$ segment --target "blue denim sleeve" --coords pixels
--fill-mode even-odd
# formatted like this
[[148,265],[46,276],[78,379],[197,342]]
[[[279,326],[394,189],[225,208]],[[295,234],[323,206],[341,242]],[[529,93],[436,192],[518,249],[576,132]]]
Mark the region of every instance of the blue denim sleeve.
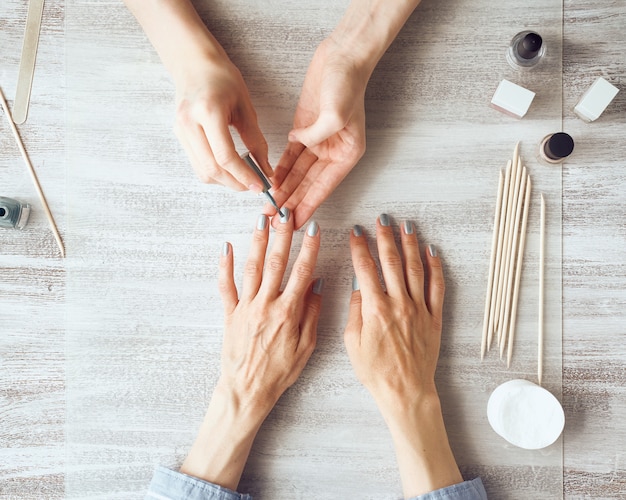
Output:
[[470,481],[466,481],[437,490],[430,492],[426,494],[411,498],[410,500],[487,500],[487,495],[481,480],[480,478],[476,478]]
[[158,467],[155,471],[145,499],[152,500],[252,500],[252,496],[245,494],[240,494],[227,488],[178,472],[162,467]]

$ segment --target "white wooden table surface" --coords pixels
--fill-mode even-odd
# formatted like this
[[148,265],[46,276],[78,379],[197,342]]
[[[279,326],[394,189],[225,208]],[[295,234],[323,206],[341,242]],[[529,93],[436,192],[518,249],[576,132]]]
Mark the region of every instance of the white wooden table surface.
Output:
[[[390,439],[371,400],[353,377],[341,340],[351,276],[346,234],[358,222],[371,232],[376,215],[387,211],[395,221],[412,218],[423,241],[436,243],[445,260],[448,283],[446,335],[438,375],[452,446],[465,476],[482,475],[491,498],[617,498],[626,496],[625,345],[626,259],[626,164],[626,7],[624,3],[531,1],[530,16],[511,3],[497,10],[491,1],[423,1],[375,72],[367,93],[368,149],[366,156],[316,215],[324,239],[317,272],[328,279],[317,350],[299,382],[281,400],[257,439],[240,488],[260,498],[399,498],[401,493]],[[69,258],[62,262],[5,122],[0,125],[0,195],[28,200],[35,208],[29,227],[23,232],[3,230],[0,236],[0,498],[141,498],[154,464],[177,466],[185,455],[217,377],[222,315],[215,285],[217,252],[224,239],[233,242],[240,272],[260,199],[198,184],[172,132],[172,84],[133,18],[118,1],[46,0],[29,120],[20,129],[65,240]],[[538,203],[533,199],[520,317],[520,339],[512,369],[507,372],[492,354],[482,365],[477,358],[497,175],[517,140],[522,140],[522,151],[538,192],[546,192],[549,206],[546,386],[562,400],[566,415],[564,438],[542,453],[525,453],[505,446],[487,425],[484,410],[489,392],[499,383],[517,376],[533,380]],[[295,8],[287,1],[248,2],[196,2],[204,18],[246,78],[275,162],[280,155],[306,66],[314,48],[342,14],[346,2],[315,1]],[[0,85],[13,103],[27,1],[5,0],[0,9]],[[524,76],[508,68],[502,54],[511,36],[527,26],[541,30],[551,47],[549,66]],[[527,117],[517,122],[486,106],[498,81],[505,76],[539,93]],[[623,90],[600,120],[584,124],[570,110],[596,76],[604,76]],[[539,166],[533,155],[538,139],[562,127],[576,138],[576,153],[560,170]],[[484,54],[467,56],[467,41],[484,43]]]

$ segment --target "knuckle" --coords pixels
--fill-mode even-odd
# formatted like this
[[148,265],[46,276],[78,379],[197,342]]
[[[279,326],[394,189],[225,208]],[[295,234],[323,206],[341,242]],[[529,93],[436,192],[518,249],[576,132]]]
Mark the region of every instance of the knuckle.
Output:
[[213,151],[214,158],[218,165],[228,165],[236,162],[238,158],[232,151],[219,148],[214,148]]
[[408,300],[402,300],[398,306],[396,307],[396,311],[399,316],[402,320],[406,322],[406,321],[410,322],[411,319],[414,315],[416,311],[416,306],[411,300],[407,299]]
[[286,264],[286,259],[279,255],[275,254],[270,256],[268,260],[266,265],[269,270],[274,271],[281,271],[285,268]]
[[414,263],[413,264],[409,264],[406,269],[407,274],[409,278],[412,278],[423,279],[424,275],[424,270],[422,266]]
[[255,230],[253,233],[253,242],[256,243],[263,243],[266,239],[266,232],[262,230]]
[[386,266],[387,266],[394,269],[402,268],[402,261],[399,255],[395,254],[393,254],[385,257],[385,262]]
[[321,301],[317,300],[314,300],[309,302],[308,307],[311,312],[315,315],[318,316],[321,312]]
[[434,280],[436,281],[432,282],[436,292],[443,296],[445,293],[445,282],[442,280]]
[[377,300],[370,304],[368,308],[371,316],[378,318],[382,318],[387,317],[389,312],[389,308],[381,301]]
[[354,260],[354,266],[355,270],[365,271],[369,271],[376,270],[375,262],[370,258],[366,257],[359,257]]
[[195,123],[193,113],[189,104],[187,101],[183,100],[178,106],[176,113],[175,127],[184,128],[188,127]]
[[244,274],[247,276],[258,276],[258,274],[262,272],[262,266],[261,266],[255,261],[248,261],[245,266],[244,269]]
[[292,272],[298,280],[309,280],[312,275],[314,271],[314,266],[307,263],[302,262],[295,266]]
[[203,168],[197,172],[197,175],[201,183],[208,184],[212,184],[216,183],[215,175],[212,174],[212,169],[208,168]]

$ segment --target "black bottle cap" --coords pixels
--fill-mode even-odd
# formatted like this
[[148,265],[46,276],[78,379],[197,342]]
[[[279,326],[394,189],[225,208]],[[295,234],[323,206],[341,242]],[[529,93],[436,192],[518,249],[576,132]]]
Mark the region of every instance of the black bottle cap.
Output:
[[522,41],[518,44],[517,51],[520,57],[524,59],[531,59],[537,55],[541,48],[542,44],[542,38],[538,33],[531,32],[526,35]]
[[568,134],[563,132],[559,132],[552,135],[545,144],[544,151],[547,157],[553,160],[559,160],[567,157],[573,152],[574,146],[574,139]]

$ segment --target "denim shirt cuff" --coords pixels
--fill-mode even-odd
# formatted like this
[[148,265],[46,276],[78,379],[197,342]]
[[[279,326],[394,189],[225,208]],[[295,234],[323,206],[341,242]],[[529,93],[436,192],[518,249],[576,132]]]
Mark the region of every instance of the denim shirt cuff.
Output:
[[245,494],[241,494],[227,488],[160,466],[155,471],[147,493],[144,499],[148,500],[252,500],[252,496]]

